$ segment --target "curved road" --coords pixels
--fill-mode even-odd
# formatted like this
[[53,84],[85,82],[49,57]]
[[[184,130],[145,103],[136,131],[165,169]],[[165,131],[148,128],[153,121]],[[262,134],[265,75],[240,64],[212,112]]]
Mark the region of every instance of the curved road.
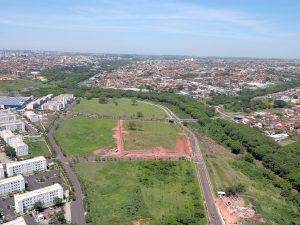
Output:
[[85,217],[85,212],[83,204],[83,194],[81,188],[80,183],[75,173],[71,167],[70,166],[70,162],[68,158],[64,156],[60,147],[56,142],[53,135],[55,131],[63,120],[63,118],[59,116],[59,119],[54,122],[54,123],[49,130],[48,135],[48,139],[51,146],[54,151],[55,151],[56,155],[56,159],[60,161],[62,164],[72,183],[73,188],[75,193],[76,199],[75,201],[71,202],[71,217],[72,223],[74,223],[78,225],[84,225],[86,224]]
[[[214,225],[221,225],[225,224],[217,208],[214,200],[212,188],[210,183],[208,174],[205,163],[203,159],[197,137],[196,136],[193,132],[186,127],[180,125],[186,132],[188,136],[191,146],[195,156],[195,158],[194,162],[197,169],[199,179],[199,183],[201,187],[207,213],[209,221],[209,224]],[[156,106],[158,106],[164,110],[170,117],[176,119],[177,121],[181,121],[180,120],[171,110],[164,106],[158,105]]]

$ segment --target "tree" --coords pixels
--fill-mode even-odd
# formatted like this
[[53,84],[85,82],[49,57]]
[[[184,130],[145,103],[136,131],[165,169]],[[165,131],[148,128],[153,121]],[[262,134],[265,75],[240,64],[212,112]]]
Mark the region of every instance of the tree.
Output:
[[132,105],[137,105],[137,98],[135,97],[133,98],[131,98]]
[[275,100],[273,105],[275,109],[276,108],[284,108],[288,105],[287,104],[285,101],[281,100]]
[[58,197],[55,197],[53,203],[54,201],[55,206],[60,206],[62,203],[62,199]]
[[15,158],[16,157],[16,153],[15,149],[10,146],[5,146],[5,152],[7,156],[11,158]]
[[34,203],[33,208],[37,211],[41,211],[44,207],[42,202],[40,201],[38,201]]
[[141,117],[139,118],[143,117],[143,113],[141,112],[137,112],[137,117]]
[[247,162],[252,163],[254,162],[254,157],[250,154],[248,154],[244,156],[244,160]]
[[76,104],[80,104],[81,100],[79,97],[76,101]]
[[128,124],[129,131],[130,130],[136,130],[137,125],[136,124],[134,121],[130,121]]
[[100,97],[98,101],[99,101],[100,104],[107,104],[108,102],[107,98],[103,97]]

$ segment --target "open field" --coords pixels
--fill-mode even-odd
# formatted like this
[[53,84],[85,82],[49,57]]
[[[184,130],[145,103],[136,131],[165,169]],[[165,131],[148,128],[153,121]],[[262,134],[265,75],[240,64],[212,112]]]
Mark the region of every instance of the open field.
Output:
[[39,87],[43,85],[41,82],[28,80],[22,79],[17,79],[13,81],[1,81],[0,84],[0,92],[7,92],[16,91],[20,91],[27,88],[35,88]]
[[87,196],[86,201],[89,208],[87,218],[94,225],[102,224],[119,225],[131,225],[136,221],[140,221],[140,225],[185,224],[206,224],[205,215],[195,171],[191,162],[185,161],[126,161],[121,162],[105,162],[85,163],[75,164],[75,169],[79,175],[84,189]]
[[112,129],[117,125],[117,121],[105,119],[101,120],[92,118],[67,118],[60,126],[55,134],[55,138],[60,145],[67,156],[87,156],[92,155],[94,150],[101,149],[110,149],[116,147],[114,140],[112,137],[113,131]]
[[179,135],[180,128],[174,124],[169,123],[153,122],[134,122],[142,128],[135,130],[129,130],[129,121],[124,122],[124,127],[126,130],[123,135],[124,149],[129,150],[136,150],[147,149],[157,147],[162,147],[167,149],[171,149],[175,147],[176,141],[179,139],[183,139],[186,137],[183,135]]
[[264,176],[264,173],[260,167],[238,158],[229,152],[230,150],[225,149],[209,139],[205,138],[200,139],[201,146],[208,170],[215,192],[225,190],[227,187],[238,184],[243,184],[246,190],[245,193],[241,194],[246,204],[254,209],[259,214],[263,217],[265,224],[290,224],[291,219],[296,216],[295,209],[291,203],[286,201],[280,194],[280,189],[274,187],[272,183]]
[[100,104],[97,99],[86,100],[82,98],[80,104],[76,104],[74,107],[74,111],[82,113],[89,113],[93,114],[94,113],[106,115],[127,116],[137,116],[137,113],[140,112],[142,113],[144,117],[153,118],[167,118],[167,116],[163,110],[158,107],[145,103],[138,101],[136,105],[132,105],[131,99],[117,99],[115,100],[111,99],[105,104]]
[[30,156],[34,157],[39,156],[43,156],[47,157],[51,156],[51,153],[44,138],[45,137],[39,137],[37,138],[26,138],[25,137],[24,142],[28,145],[29,149]]

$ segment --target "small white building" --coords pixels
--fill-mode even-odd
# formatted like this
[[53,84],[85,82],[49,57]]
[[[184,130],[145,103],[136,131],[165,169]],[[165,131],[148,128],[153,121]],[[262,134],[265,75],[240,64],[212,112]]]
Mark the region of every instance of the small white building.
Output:
[[23,122],[20,120],[16,120],[14,121],[4,122],[0,122],[0,131],[6,130],[17,131],[15,130],[21,131],[25,131],[25,126],[24,122]]
[[10,146],[14,148],[17,156],[21,156],[28,155],[28,145],[23,142],[23,140],[22,136],[19,135],[19,136],[14,135],[10,130],[2,130],[4,131],[0,131],[0,135],[6,143]]
[[7,143],[8,143],[10,139],[15,137],[15,135],[10,131],[12,130],[2,130],[4,131],[0,131],[0,137]]
[[16,176],[0,180],[0,196],[4,196],[9,194],[10,193],[21,191],[25,190],[25,180],[23,176],[21,175],[17,175],[19,176]]
[[0,162],[0,180],[5,178],[5,176],[4,171],[5,171],[3,166]]
[[17,156],[21,156],[28,155],[28,145],[24,143],[21,136],[16,136],[13,138],[9,139],[8,145],[9,144],[13,149],[14,147]]
[[6,122],[13,121],[17,120],[17,118],[15,114],[11,113],[6,113],[4,114],[0,114],[0,122]]
[[12,221],[2,224],[3,225],[27,225],[27,224],[23,217],[18,217],[18,218]]
[[21,194],[20,194],[14,196],[15,208],[16,212],[19,213],[25,212],[25,211],[33,209],[34,203],[40,201],[42,202],[44,207],[48,207],[54,205],[54,199],[58,197],[59,198],[63,199],[63,189],[61,185],[57,183],[53,185],[43,188],[29,192]]
[[32,111],[27,111],[23,114],[32,122],[38,122],[39,120],[39,118],[37,114]]
[[40,157],[36,157],[31,159],[15,162],[9,163],[6,164],[6,170],[8,177],[11,177],[20,174],[27,174],[32,173],[36,171],[42,171],[47,169],[47,163],[45,157],[41,156]]

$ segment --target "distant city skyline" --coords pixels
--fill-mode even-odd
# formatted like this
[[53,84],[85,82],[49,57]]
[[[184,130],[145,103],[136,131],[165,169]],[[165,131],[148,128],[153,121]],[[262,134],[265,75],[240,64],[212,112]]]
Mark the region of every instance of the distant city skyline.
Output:
[[289,58],[300,58],[300,18],[299,14],[300,2],[293,0],[284,1],[274,0],[246,0],[242,1],[232,0],[204,0],[200,1],[192,0],[181,1],[171,0],[165,1],[151,0],[124,0],[120,1],[98,0],[54,0],[36,1],[30,0],[24,1],[18,0],[0,1],[1,5],[0,12],[0,49],[21,49],[78,52],[127,54],[160,55],[177,55],[231,57]]

